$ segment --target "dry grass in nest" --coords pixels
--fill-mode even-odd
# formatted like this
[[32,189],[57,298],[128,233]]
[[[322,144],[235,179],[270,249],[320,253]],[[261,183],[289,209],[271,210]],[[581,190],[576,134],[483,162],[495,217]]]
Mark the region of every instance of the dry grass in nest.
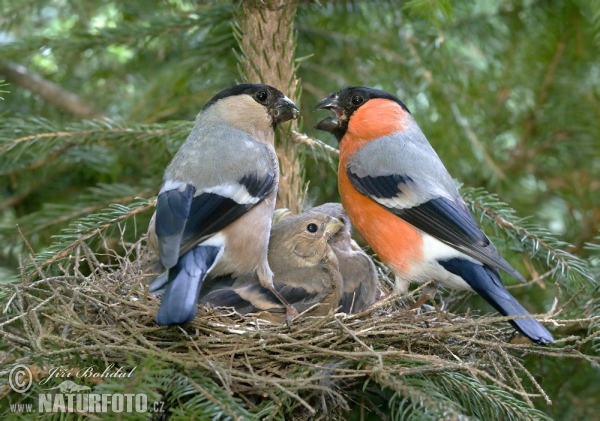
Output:
[[[527,371],[520,361],[525,354],[534,354],[587,358],[565,343],[569,338],[559,340],[551,347],[506,342],[514,332],[503,317],[480,317],[460,315],[434,309],[430,311],[404,310],[393,300],[384,301],[368,311],[355,315],[333,314],[320,318],[302,318],[295,320],[292,331],[283,325],[270,324],[255,317],[201,307],[195,321],[183,327],[159,327],[153,322],[160,300],[149,295],[146,286],[152,257],[139,242],[125,247],[126,252],[120,254],[104,243],[105,254],[95,254],[82,242],[70,257],[54,265],[54,269],[37,269],[37,280],[15,285],[7,304],[12,310],[7,320],[0,324],[0,334],[25,355],[32,353],[47,360],[70,355],[92,355],[106,364],[126,362],[127,356],[139,359],[152,356],[185,369],[202,370],[227,390],[249,403],[282,392],[295,399],[311,413],[327,399],[342,408],[347,406],[346,390],[372,379],[390,388],[399,387],[394,380],[398,376],[446,372],[460,372],[480,381],[495,385],[518,396],[531,404],[531,398],[541,396],[550,402],[534,375]],[[523,377],[529,378],[536,390],[526,390],[520,383]]]

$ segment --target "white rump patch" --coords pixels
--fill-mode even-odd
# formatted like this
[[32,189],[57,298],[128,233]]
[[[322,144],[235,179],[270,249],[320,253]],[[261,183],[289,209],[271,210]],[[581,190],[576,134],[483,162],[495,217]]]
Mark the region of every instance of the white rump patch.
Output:
[[459,258],[481,265],[481,262],[451,247],[431,236],[427,234],[423,233],[423,249],[425,253],[425,259],[438,268],[437,276],[433,276],[439,283],[452,289],[467,290],[472,290],[468,283],[458,276],[451,273],[442,267],[437,261],[449,260],[455,258]]
[[221,231],[219,231],[199,244],[200,245],[219,247],[225,248],[226,244],[225,237]]
[[451,247],[430,235],[423,233],[423,248],[426,260],[430,261],[435,260],[447,260],[458,257],[475,262],[480,263],[461,252]]
[[210,273],[214,268],[221,260],[226,250],[225,236],[224,236],[220,230],[219,232],[197,245],[200,246],[211,246],[220,248],[220,249],[212,265],[208,268],[207,273]]

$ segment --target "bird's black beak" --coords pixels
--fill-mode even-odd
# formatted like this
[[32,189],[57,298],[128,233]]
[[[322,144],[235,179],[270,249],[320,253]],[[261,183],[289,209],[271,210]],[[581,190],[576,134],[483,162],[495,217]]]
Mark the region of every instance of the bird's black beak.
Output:
[[340,127],[341,123],[340,119],[344,117],[344,111],[339,101],[339,97],[335,92],[324,99],[316,105],[312,111],[324,109],[331,111],[334,115],[320,121],[315,127],[316,129],[326,131],[331,133]]
[[300,113],[299,110],[293,101],[292,101],[286,96],[281,97],[275,103],[271,113],[273,118],[274,125],[288,121],[293,119],[297,119]]

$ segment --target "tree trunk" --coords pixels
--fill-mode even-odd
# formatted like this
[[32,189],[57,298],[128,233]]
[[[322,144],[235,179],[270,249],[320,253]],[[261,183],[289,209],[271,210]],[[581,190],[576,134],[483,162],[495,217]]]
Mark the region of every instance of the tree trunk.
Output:
[[[279,89],[295,102],[299,100],[298,80],[296,79],[294,62],[295,48],[295,39],[293,27],[297,1],[275,0],[256,1],[250,0],[242,2],[239,16],[237,20],[239,28],[237,36],[242,53],[243,72],[249,83],[266,83]],[[282,125],[276,136],[276,149],[280,164],[280,180],[277,201],[277,207],[286,207],[296,214],[302,210],[303,202],[303,179],[300,165],[296,157],[296,145],[292,140],[292,130],[297,130],[298,122],[293,121]]]

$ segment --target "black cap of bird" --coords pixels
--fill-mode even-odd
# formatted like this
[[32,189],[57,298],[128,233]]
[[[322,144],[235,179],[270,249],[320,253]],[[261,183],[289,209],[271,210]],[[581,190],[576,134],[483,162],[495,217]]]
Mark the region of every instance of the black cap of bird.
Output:
[[[363,87],[349,87],[325,98],[314,109],[328,109],[333,115],[318,123],[317,128],[332,133],[340,143],[340,157],[338,173],[338,185],[342,203],[352,223],[381,259],[395,272],[397,292],[405,294],[411,282],[423,283],[432,279],[450,288],[476,291],[503,315],[529,315],[528,311],[503,286],[498,270],[502,270],[520,280],[525,280],[499,253],[481,229],[460,195],[451,177],[405,105],[393,95],[382,90]],[[537,343],[543,344],[554,341],[551,334],[534,318],[517,318],[509,322],[520,332]]]
[[[164,286],[165,291],[155,321],[161,325],[183,324],[192,320],[196,316],[199,291],[205,278],[231,273],[235,275],[256,271],[261,285],[279,295],[272,286],[272,273],[267,260],[267,247],[279,176],[278,162],[274,147],[274,130],[278,124],[297,117],[299,113],[295,104],[276,88],[262,84],[241,84],[222,91],[213,97],[198,114],[194,128],[165,171],[157,202],[157,208],[148,233],[149,243],[156,242],[161,265],[169,271],[166,278],[159,277],[150,289],[155,290]],[[293,308],[285,303],[290,314],[297,314]]]
[[329,243],[337,257],[339,264],[339,268],[343,281],[342,292],[340,302],[341,307],[340,311],[347,313],[357,313],[374,303],[380,295],[378,275],[374,264],[371,259],[351,237],[351,226],[349,218],[340,203],[328,203],[309,209],[313,212],[324,213],[339,219],[344,225],[331,239]]
[[[299,215],[284,217],[272,227],[269,247],[268,260],[274,274],[274,287],[284,298],[300,312],[309,311],[305,314],[312,316],[324,315],[339,306],[342,279],[338,267],[338,262],[329,242],[344,225],[340,220],[325,213],[306,212]],[[256,274],[246,274],[239,277],[224,277],[208,281],[201,290],[200,303],[205,304],[209,303],[217,307],[233,307],[242,314],[266,311],[261,317],[270,320],[280,320],[286,309],[274,295],[260,284]]]

